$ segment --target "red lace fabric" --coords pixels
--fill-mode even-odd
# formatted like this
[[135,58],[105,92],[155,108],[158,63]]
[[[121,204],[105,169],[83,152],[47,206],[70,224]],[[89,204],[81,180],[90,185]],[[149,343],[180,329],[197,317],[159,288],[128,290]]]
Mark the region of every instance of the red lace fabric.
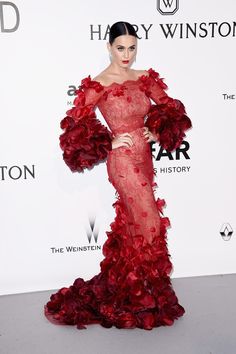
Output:
[[[166,201],[154,197],[154,193],[156,185],[150,145],[143,136],[144,125],[159,135],[159,142],[167,149],[171,150],[180,145],[186,130],[191,127],[191,122],[186,114],[184,106],[180,101],[169,97],[166,93],[167,86],[153,69],[149,69],[146,75],[142,75],[136,80],[128,80],[120,84],[115,82],[108,86],[103,86],[89,76],[82,81],[72,108],[61,122],[61,127],[65,131],[60,137],[60,145],[63,151],[64,160],[71,170],[81,172],[86,168],[90,168],[106,159],[108,178],[116,190],[117,200],[113,203],[116,213],[115,219],[110,225],[110,230],[106,232],[107,239],[103,246],[104,259],[100,263],[101,271],[91,279],[86,281],[79,276],[71,286],[62,288],[52,295],[45,307],[45,314],[51,322],[61,324],[76,325],[78,329],[85,329],[87,324],[98,323],[105,327],[130,328],[138,327],[149,330],[162,325],[170,325],[186,312],[180,304],[171,284],[170,275],[172,268],[167,246],[167,228],[170,224],[169,219],[163,216],[162,209]],[[130,133],[135,144],[131,147],[110,148],[114,136],[126,132]],[[102,125],[94,113],[97,106],[106,120],[109,129]],[[152,105],[150,98],[156,103]]]

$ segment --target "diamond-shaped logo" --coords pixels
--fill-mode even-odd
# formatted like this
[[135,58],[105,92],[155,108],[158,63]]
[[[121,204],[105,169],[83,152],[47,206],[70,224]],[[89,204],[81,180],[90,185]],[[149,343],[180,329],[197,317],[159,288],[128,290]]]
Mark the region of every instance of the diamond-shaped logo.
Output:
[[226,241],[230,240],[233,233],[233,230],[230,224],[228,223],[224,223],[221,228],[220,231],[220,233],[224,241]]

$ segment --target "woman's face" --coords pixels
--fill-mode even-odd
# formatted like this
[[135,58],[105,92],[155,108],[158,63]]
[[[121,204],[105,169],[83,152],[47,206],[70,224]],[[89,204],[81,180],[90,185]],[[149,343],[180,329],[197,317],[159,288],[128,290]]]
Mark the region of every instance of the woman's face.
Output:
[[137,51],[137,38],[131,35],[122,35],[117,37],[111,46],[109,42],[108,45],[108,49],[110,50],[112,58],[112,63],[114,63],[124,68],[126,67],[130,67],[132,64],[135,58]]

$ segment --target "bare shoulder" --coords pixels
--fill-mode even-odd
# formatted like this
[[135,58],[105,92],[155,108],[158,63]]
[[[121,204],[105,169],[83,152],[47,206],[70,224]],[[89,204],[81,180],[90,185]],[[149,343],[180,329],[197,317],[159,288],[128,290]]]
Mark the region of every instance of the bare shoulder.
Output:
[[147,70],[135,70],[137,74],[137,78],[138,77],[143,75],[148,76],[149,74]]
[[104,70],[92,79],[94,81],[96,81],[103,85],[107,85],[109,82],[109,78],[110,80],[109,74]]
[[104,78],[103,77],[101,74],[99,74],[92,79],[94,81],[99,81],[97,82],[103,81]]
[[145,70],[138,70],[132,69],[129,71],[129,75],[126,76],[122,78],[116,74],[109,71],[105,69],[105,70],[100,73],[91,80],[93,80],[98,82],[102,85],[105,86],[109,86],[111,83],[116,82],[121,82],[127,80],[135,80],[139,78],[139,77],[143,75],[147,76],[150,74]]

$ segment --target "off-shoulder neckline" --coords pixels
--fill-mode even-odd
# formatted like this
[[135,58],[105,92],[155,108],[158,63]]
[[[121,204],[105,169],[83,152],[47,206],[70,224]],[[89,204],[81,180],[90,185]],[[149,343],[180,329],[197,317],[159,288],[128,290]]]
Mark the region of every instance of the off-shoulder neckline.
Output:
[[97,83],[101,85],[102,87],[106,89],[107,88],[112,87],[110,86],[116,85],[120,86],[124,85],[128,83],[134,83],[139,82],[142,77],[149,77],[150,75],[149,71],[147,69],[147,75],[145,74],[140,75],[137,79],[128,79],[124,81],[121,83],[116,82],[114,81],[110,84],[109,85],[105,85],[101,84],[102,83],[96,80],[92,80],[92,81]]

